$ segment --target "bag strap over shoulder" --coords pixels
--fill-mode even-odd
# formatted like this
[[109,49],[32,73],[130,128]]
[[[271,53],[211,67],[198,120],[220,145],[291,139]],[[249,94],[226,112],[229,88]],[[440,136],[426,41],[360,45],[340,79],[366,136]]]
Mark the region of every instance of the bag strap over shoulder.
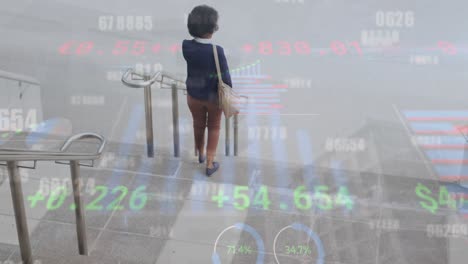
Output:
[[217,72],[219,83],[220,85],[223,81],[222,80],[220,67],[218,54],[216,45],[212,45],[213,49],[214,56]]

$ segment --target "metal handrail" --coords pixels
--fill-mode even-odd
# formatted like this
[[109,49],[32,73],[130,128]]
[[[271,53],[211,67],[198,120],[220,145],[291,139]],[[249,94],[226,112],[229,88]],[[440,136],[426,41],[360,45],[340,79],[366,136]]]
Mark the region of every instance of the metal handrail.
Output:
[[[103,151],[106,143],[106,140],[100,135],[92,133],[82,133],[70,137],[66,141],[61,147],[60,151],[52,151],[30,150],[17,149],[5,148],[0,149],[0,161],[44,161],[67,160],[93,160],[99,158]],[[70,146],[74,142],[81,139],[85,139],[86,138],[94,138],[99,140],[100,144],[98,149],[96,153],[89,154],[83,153],[65,152]]]
[[82,133],[70,137],[62,146],[60,150],[62,151],[66,151],[71,145],[73,143],[78,140],[92,138],[97,139],[101,142],[100,143],[97,153],[94,155],[100,156],[102,153],[104,149],[106,142],[105,138],[102,136],[98,134],[94,133]]
[[[172,102],[173,124],[174,156],[179,157],[180,156],[179,133],[179,121],[178,98],[177,90],[181,90],[186,91],[187,89],[185,83],[166,71],[159,71],[150,76],[150,75],[135,73],[134,69],[128,69],[122,77],[122,82],[126,85],[133,88],[145,88],[145,99],[144,97],[145,105],[146,125],[147,147],[147,154],[149,158],[154,156],[152,108],[151,85],[158,81],[161,89],[171,89]],[[238,152],[238,116],[234,115],[234,155],[237,156]],[[230,156],[230,118],[226,118],[226,143],[225,152],[226,156]],[[136,75],[141,78],[138,83],[128,80],[131,75]],[[197,155],[197,151],[195,149],[195,155]],[[171,81],[166,82],[167,78]]]
[[[93,133],[83,133],[69,137],[64,143],[59,151],[50,151],[30,150],[6,148],[0,150],[0,161],[6,161],[9,175],[11,192],[21,256],[24,264],[32,264],[32,254],[24,204],[23,194],[18,162],[21,161],[32,161],[61,160],[69,160],[69,163],[71,175],[75,206],[76,225],[79,253],[82,255],[87,255],[88,251],[86,235],[86,227],[83,206],[80,195],[79,166],[84,164],[79,163],[80,160],[93,160],[100,157],[105,147],[106,141],[103,136]],[[79,140],[88,138],[94,138],[100,141],[97,152],[89,154],[83,153],[74,153],[66,152],[73,143]]]
[[0,78],[15,81],[22,82],[34,85],[40,85],[39,81],[31,77],[19,74],[8,72],[0,70]]
[[[162,86],[163,85],[168,85],[172,88],[173,83],[180,84],[180,89],[178,84],[177,87],[177,89],[186,91],[187,90],[185,82],[182,81],[178,79],[171,74],[164,71],[162,71],[161,74],[161,80],[158,82],[162,85],[161,86],[162,89],[166,88]],[[164,80],[165,76],[168,80],[169,78],[172,82],[170,84],[166,83],[164,83]]]
[[[135,88],[144,88],[144,99],[145,111],[146,127],[147,149],[147,157],[154,157],[153,127],[152,120],[152,107],[151,86],[156,80],[160,73],[161,72],[157,72],[152,76],[137,73],[132,69],[128,69],[124,74],[121,79],[124,84],[130,87]],[[132,75],[136,75],[142,78],[139,82],[135,82]],[[129,82],[129,76],[132,76],[131,80]]]
[[[122,82],[128,86],[134,88],[143,88],[147,86],[150,86],[154,83],[161,73],[160,72],[156,72],[151,78],[147,79],[145,79],[146,75],[142,75],[138,73],[137,73],[132,69],[128,69],[123,75],[121,79]],[[143,82],[134,82],[133,75],[137,75],[138,76],[144,80]],[[132,78],[130,79],[127,77],[131,76]]]

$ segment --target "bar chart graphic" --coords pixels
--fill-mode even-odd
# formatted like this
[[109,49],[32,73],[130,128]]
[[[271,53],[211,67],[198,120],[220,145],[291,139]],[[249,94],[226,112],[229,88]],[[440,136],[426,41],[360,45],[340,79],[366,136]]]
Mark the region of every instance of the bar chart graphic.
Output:
[[262,73],[261,62],[262,61],[258,60],[251,64],[230,70],[234,90],[240,95],[249,97],[249,105],[242,105],[240,114],[270,115],[281,110],[285,107],[281,102],[281,94],[288,91],[288,85],[282,84],[276,84],[272,83],[271,76]]
[[414,142],[424,153],[433,165],[441,181],[461,181],[468,182],[468,158],[467,153],[468,145],[464,135],[468,128],[468,110],[445,111],[415,111],[411,110],[402,112],[414,137]]
[[[440,180],[454,196],[456,199],[464,197],[463,202],[468,196],[468,146],[466,138],[468,125],[468,110],[446,110],[430,111],[410,110],[408,111],[403,111],[403,115],[412,134],[413,138],[413,144],[419,148],[425,155],[432,165]],[[465,218],[468,218],[468,207],[464,201],[459,208],[460,213],[463,213]]]

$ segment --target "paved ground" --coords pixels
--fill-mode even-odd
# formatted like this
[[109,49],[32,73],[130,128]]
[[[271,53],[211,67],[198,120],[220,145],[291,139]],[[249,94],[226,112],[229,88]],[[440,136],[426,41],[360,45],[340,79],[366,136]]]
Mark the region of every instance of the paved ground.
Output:
[[[387,174],[377,171],[383,168],[373,167],[359,171],[342,168],[331,169],[315,166],[302,166],[241,158],[227,157],[222,159],[223,168],[214,178],[203,177],[203,168],[187,154],[182,159],[170,158],[170,154],[161,149],[159,157],[150,159],[141,154],[144,146],[124,146],[111,143],[100,163],[94,168],[82,168],[83,188],[90,253],[90,259],[78,256],[71,195],[65,196],[63,203],[55,209],[47,208],[49,196],[32,208],[27,201],[27,211],[34,256],[44,263],[208,263],[212,261],[214,249],[223,263],[332,263],[463,263],[466,238],[462,231],[446,231],[439,237],[429,231],[428,226],[466,226],[467,221],[459,211],[441,206],[434,214],[420,206],[421,198],[415,195],[416,185],[423,184],[436,194],[442,185],[439,181],[405,176],[403,169],[399,174]],[[8,184],[2,184],[0,193],[3,201],[1,209],[2,233],[2,259],[19,261],[17,243]],[[40,189],[40,182],[60,176],[67,179],[70,175],[66,166],[41,162],[35,171],[30,171],[23,184],[25,197],[34,196]],[[317,197],[310,208],[299,207],[306,202],[294,203],[294,190],[303,185],[312,189],[317,186],[327,186],[330,199],[335,200],[331,210],[325,209],[327,202]],[[114,206],[121,206],[121,210],[109,209],[121,193],[110,190],[124,185],[130,192],[145,185],[146,201],[142,210],[133,210],[129,208],[132,203],[137,207],[140,202],[127,195]],[[340,187],[348,188],[352,204],[349,210],[335,201]],[[253,207],[256,197],[263,187],[268,193],[268,210],[264,210],[262,201],[258,209]],[[246,188],[251,205],[247,209],[241,197],[234,197],[235,192],[243,193],[239,187]],[[223,207],[211,199],[221,193],[227,195]],[[376,164],[386,164],[396,167],[404,163],[394,158]],[[422,162],[415,161],[408,174],[425,168]],[[129,155],[119,155],[119,149],[127,147]],[[377,150],[379,145],[368,147]],[[108,193],[101,198],[102,191]],[[324,262],[317,260],[321,255]],[[314,195],[309,191],[305,195]]]

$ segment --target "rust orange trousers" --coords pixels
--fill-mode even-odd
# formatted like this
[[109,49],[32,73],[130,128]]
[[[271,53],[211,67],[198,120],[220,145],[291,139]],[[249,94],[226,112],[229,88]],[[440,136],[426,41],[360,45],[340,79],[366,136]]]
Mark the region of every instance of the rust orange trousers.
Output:
[[206,150],[207,160],[213,161],[216,154],[217,145],[218,145],[221,123],[222,110],[218,108],[217,104],[207,101],[199,100],[188,95],[187,96],[187,102],[193,118],[193,125],[194,131],[195,145],[199,153],[203,153],[205,142],[205,131],[208,127],[208,136]]

